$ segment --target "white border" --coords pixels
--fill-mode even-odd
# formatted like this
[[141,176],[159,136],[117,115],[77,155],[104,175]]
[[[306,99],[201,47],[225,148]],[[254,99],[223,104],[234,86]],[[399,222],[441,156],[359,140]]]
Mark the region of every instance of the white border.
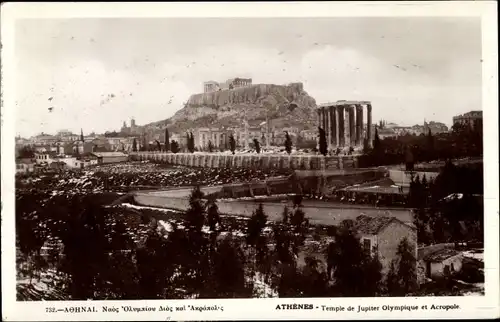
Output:
[[[499,255],[498,164],[498,52],[497,5],[495,1],[411,2],[354,2],[228,3],[21,3],[3,3],[1,9],[1,30],[3,75],[2,88],[4,103],[2,107],[1,146],[3,154],[1,161],[2,221],[2,320],[145,320],[203,320],[280,319],[284,320],[307,319],[347,319],[490,318],[499,317]],[[120,307],[126,303],[121,301],[71,302],[15,302],[15,280],[14,189],[14,160],[10,153],[14,153],[15,88],[14,51],[14,21],[21,18],[63,18],[102,17],[326,17],[392,16],[405,17],[413,16],[440,17],[477,16],[482,18],[484,142],[485,228],[485,251],[486,295],[482,297],[370,298],[291,299],[205,300],[161,301],[127,301],[126,305],[141,307],[148,306],[216,305],[224,307],[224,311],[186,312],[167,312],[75,314],[68,313],[46,314],[45,308],[52,305],[61,308],[80,305],[91,305],[100,310],[103,305]],[[276,305],[288,303],[312,303],[316,306],[356,306],[411,305],[435,305],[458,304],[460,309],[447,311],[431,310],[406,311],[397,313],[382,310],[366,314],[346,312],[330,312],[318,310],[275,310]]]

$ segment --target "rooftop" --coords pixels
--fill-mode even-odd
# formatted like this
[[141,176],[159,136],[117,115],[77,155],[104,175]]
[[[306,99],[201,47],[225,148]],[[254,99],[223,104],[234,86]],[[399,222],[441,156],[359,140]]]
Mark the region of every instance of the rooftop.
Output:
[[120,152],[93,152],[92,154],[98,157],[114,157],[123,156],[127,156],[127,154]]
[[372,217],[364,215],[359,215],[356,219],[354,223],[354,228],[359,232],[365,234],[372,235],[376,235],[391,223],[394,221],[400,222],[402,225],[407,225],[394,217],[383,216],[379,217]]
[[46,151],[42,152],[35,152],[35,154],[39,155],[43,155],[56,156],[58,153],[55,151]]
[[426,261],[433,262],[440,262],[447,259],[455,256],[460,255],[460,252],[454,249],[449,248],[445,248],[434,252],[433,252],[424,257],[425,262]]
[[371,104],[371,102],[369,101],[351,101],[343,100],[339,100],[335,102],[329,102],[318,105],[319,108],[323,107],[338,106],[352,105],[361,104]]
[[16,163],[21,164],[31,164],[35,162],[30,158],[18,158],[16,161]]

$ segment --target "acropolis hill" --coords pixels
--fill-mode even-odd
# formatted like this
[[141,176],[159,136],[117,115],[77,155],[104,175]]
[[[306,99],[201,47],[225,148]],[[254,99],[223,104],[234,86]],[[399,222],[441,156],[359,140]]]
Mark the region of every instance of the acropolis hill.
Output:
[[296,126],[303,129],[315,127],[317,117],[315,109],[316,103],[314,99],[305,92],[302,83],[292,83],[286,85],[264,84],[256,84],[230,89],[222,89],[215,91],[196,94],[191,95],[184,107],[168,120],[174,130],[182,131],[198,127],[212,126],[241,127],[245,117],[250,125],[257,125],[268,118],[272,121],[272,125],[277,127]]

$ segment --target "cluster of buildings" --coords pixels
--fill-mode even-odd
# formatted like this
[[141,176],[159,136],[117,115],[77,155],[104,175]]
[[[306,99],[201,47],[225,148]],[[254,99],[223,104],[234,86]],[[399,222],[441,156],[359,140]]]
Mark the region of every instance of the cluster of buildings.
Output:
[[454,248],[454,244],[438,244],[422,247],[418,247],[417,238],[417,231],[415,227],[396,218],[387,216],[373,217],[365,215],[360,215],[355,219],[353,227],[362,246],[365,250],[373,256],[378,257],[382,265],[382,273],[385,277],[389,271],[393,260],[397,260],[399,256],[397,252],[399,244],[403,239],[407,240],[408,244],[414,253],[413,255],[416,260],[416,283],[423,284],[430,280],[436,280],[447,276],[451,276],[458,273],[462,270],[464,259],[463,252]]
[[207,81],[203,83],[204,91],[204,93],[217,92],[215,91],[225,90],[229,90],[248,86],[252,85],[252,79],[250,78],[232,78],[225,81],[226,82]]
[[453,117],[453,124],[457,124],[466,125],[470,126],[472,129],[482,124],[483,115],[482,111],[472,111]]
[[86,136],[82,133],[78,135],[66,130],[63,130],[54,135],[42,133],[33,137],[26,139],[19,137],[16,138],[16,172],[20,172],[24,173],[46,168],[59,169],[78,169],[102,163],[120,162],[128,160],[128,152],[132,150],[134,137],[107,137],[93,133]]
[[426,135],[429,131],[433,134],[446,133],[450,130],[444,123],[432,121],[428,122],[424,120],[424,125],[417,124],[412,126],[401,126],[397,124],[393,123],[388,123],[385,121],[380,121],[377,129],[380,140],[388,137],[398,137],[408,135],[414,135],[418,136],[422,134]]
[[[428,122],[424,120],[423,126],[418,124],[411,126],[400,126],[394,123],[388,123],[385,121],[380,121],[377,127],[379,138],[396,137],[407,135],[416,135],[427,134],[429,131],[433,134],[445,133],[451,131],[451,129],[443,123],[432,121]],[[466,125],[473,129],[483,123],[482,122],[483,115],[482,111],[472,111],[452,117],[452,124],[457,124]]]
[[103,135],[96,135],[95,133],[85,136],[83,134],[77,135],[67,131],[59,131],[56,135],[52,135],[43,133],[39,135],[26,139],[20,137],[16,138],[16,151],[23,147],[28,147],[35,152],[55,152],[58,154],[81,154],[93,152],[131,151],[134,139],[138,139],[140,137],[107,137]]
[[[90,157],[94,153],[104,153],[119,152],[123,154],[133,151],[134,141],[138,151],[146,144],[156,149],[158,142],[164,145],[166,123],[156,123],[149,126],[138,126],[132,117],[129,127],[125,121],[119,133],[98,135],[94,133],[84,136],[82,131],[79,135],[67,130],[61,130],[55,135],[42,133],[28,139],[16,138],[16,152],[25,147],[29,147],[37,156],[34,163],[50,163],[57,158],[68,156],[64,161],[68,167],[83,167],[97,162],[97,157]],[[374,137],[375,125],[380,139],[409,135],[434,134],[446,132],[450,130],[444,123],[424,120],[423,125],[401,126],[381,120],[378,125],[372,124],[371,101],[341,101],[319,105],[317,109],[319,126],[325,130],[329,150],[346,147],[361,147],[366,140],[370,145]],[[315,146],[319,137],[317,128],[303,130],[297,127],[271,127],[269,121],[251,125],[246,122],[240,127],[211,127],[195,128],[189,132],[193,133],[196,148],[201,151],[208,150],[210,144],[214,150],[229,149],[229,139],[231,135],[235,138],[237,147],[248,149],[256,139],[262,147],[283,146],[286,138],[286,132],[291,138],[294,146],[302,148]],[[207,82],[204,85],[206,92],[227,88],[236,88],[251,85],[252,79],[234,78],[223,83]],[[482,111],[472,111],[467,113],[453,117],[453,123],[466,124],[475,127],[482,121]],[[169,140],[178,142],[181,150],[187,146],[187,133],[174,133],[169,133]],[[20,172],[26,166],[19,165]],[[68,157],[77,157],[74,161]],[[87,160],[81,157],[88,156]]]
[[42,171],[48,169],[55,170],[78,169],[82,169],[91,166],[102,164],[115,163],[128,161],[128,154],[121,152],[96,152],[86,153],[79,156],[73,155],[59,154],[53,150],[48,152],[35,152],[33,157],[21,157],[16,160],[16,173],[30,173],[38,171]]
[[[283,146],[286,138],[286,132],[290,136],[295,146],[299,140],[303,142],[316,143],[318,134],[317,129],[311,130],[301,130],[297,127],[271,128],[270,130],[266,124],[253,126],[233,127],[224,128],[214,127],[199,128],[193,131],[195,146],[200,150],[207,150],[210,144],[215,149],[225,149],[229,148],[229,137],[233,135],[237,147],[249,149],[256,139],[262,147]],[[179,142],[184,142],[182,137]]]

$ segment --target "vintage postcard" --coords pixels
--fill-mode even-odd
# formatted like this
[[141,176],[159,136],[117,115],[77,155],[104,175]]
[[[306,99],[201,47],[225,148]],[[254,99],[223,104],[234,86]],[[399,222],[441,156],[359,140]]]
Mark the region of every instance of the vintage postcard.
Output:
[[497,3],[492,1],[441,2],[139,3],[6,3],[1,7],[2,119],[1,133],[2,249],[2,319],[6,321],[135,320],[238,320],[476,318],[499,318],[498,91]]

